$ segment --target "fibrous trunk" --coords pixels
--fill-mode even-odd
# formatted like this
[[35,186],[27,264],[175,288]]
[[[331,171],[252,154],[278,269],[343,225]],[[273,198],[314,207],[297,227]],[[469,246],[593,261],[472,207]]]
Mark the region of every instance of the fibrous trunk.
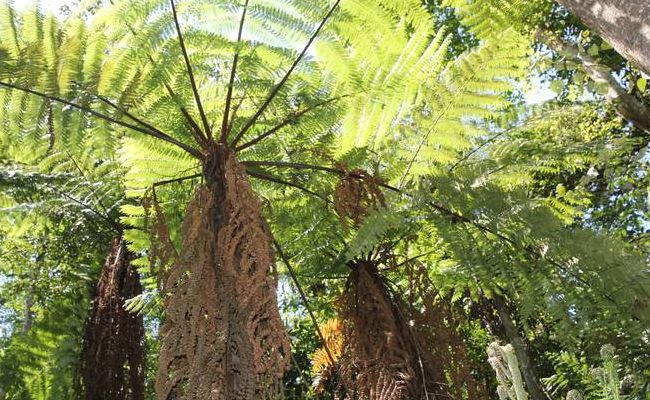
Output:
[[346,352],[341,361],[341,374],[348,397],[361,399],[384,400],[419,399],[418,393],[422,377],[421,371],[417,364],[419,359],[414,342],[406,324],[389,297],[384,283],[378,273],[376,265],[372,262],[363,260],[355,263],[348,279],[344,309],[344,316],[348,323],[345,332],[346,340]]
[[82,362],[82,375],[86,398],[90,400],[144,400],[144,330],[142,317],[128,312],[124,307],[125,300],[141,294],[142,289],[137,272],[130,262],[132,258],[122,238],[118,237],[113,240],[110,253],[103,267],[91,313],[86,329]]
[[289,357],[288,339],[279,314],[276,297],[277,278],[271,272],[273,257],[269,230],[261,215],[259,201],[252,191],[245,170],[226,147],[218,146],[203,164],[206,184],[198,188],[194,198],[188,206],[182,229],[183,241],[181,251],[166,280],[165,321],[161,331],[162,343],[156,389],[158,399],[192,399],[237,400],[274,398],[280,389],[279,384]]
[[426,400],[440,398],[462,398],[465,391],[472,399],[489,398],[478,386],[471,372],[472,364],[468,357],[464,341],[456,329],[459,323],[445,302],[436,303],[430,285],[425,285],[421,277],[426,275],[426,271],[407,272],[413,285],[408,292],[420,299],[422,305],[417,308],[415,298],[405,301],[396,294],[391,292],[375,261],[361,260],[352,264],[352,271],[348,279],[343,308],[343,315],[347,324],[344,330],[345,341],[340,370],[343,385],[348,399],[381,400]]

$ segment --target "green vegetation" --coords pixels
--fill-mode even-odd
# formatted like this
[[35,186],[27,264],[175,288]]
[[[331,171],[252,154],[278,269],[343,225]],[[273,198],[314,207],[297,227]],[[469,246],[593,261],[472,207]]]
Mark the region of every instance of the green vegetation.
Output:
[[436,399],[650,399],[650,158],[650,92],[645,74],[566,10],[550,0],[334,0],[328,3],[305,0],[102,0],[73,2],[57,12],[44,4],[22,7],[3,1],[0,12],[0,399],[352,399],[367,400]]

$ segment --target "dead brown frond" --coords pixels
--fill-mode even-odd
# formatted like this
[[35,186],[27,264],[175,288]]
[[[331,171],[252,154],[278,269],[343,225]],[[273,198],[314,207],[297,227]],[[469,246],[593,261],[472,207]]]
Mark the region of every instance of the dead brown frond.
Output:
[[404,269],[410,283],[405,298],[390,290],[375,261],[357,260],[352,266],[342,304],[342,315],[345,322],[344,335],[344,349],[338,370],[342,385],[348,399],[380,400],[484,399],[490,399],[488,388],[479,386],[473,374],[479,368],[469,358],[465,342],[458,329],[465,320],[462,311],[452,303],[449,297],[439,299],[422,264],[410,263]]
[[355,262],[348,280],[343,305],[343,316],[348,324],[345,329],[346,349],[341,361],[340,374],[349,398],[380,400],[395,400],[418,399],[421,373],[417,367],[418,357],[414,342],[406,324],[390,297],[388,290],[374,263],[366,260]]
[[408,318],[412,323],[414,336],[421,351],[423,367],[427,372],[428,386],[436,388],[437,397],[459,399],[466,397],[472,399],[490,399],[490,392],[487,386],[479,384],[474,375],[478,370],[485,370],[485,365],[478,365],[469,358],[467,344],[458,329],[467,319],[462,309],[451,301],[451,295],[440,297],[430,281],[426,267],[415,259],[403,266],[408,278],[409,288],[406,302],[409,306],[404,308]]
[[228,150],[219,145],[205,163],[203,171],[208,184],[200,187],[189,205],[182,228],[183,242],[182,250],[171,270],[165,286],[168,292],[165,299],[166,317],[161,333],[163,339],[155,391],[160,399],[203,399],[236,400],[264,399],[276,397],[289,357],[289,342],[279,314],[276,297],[277,277],[272,274],[273,255],[269,230],[260,212],[260,204],[250,186],[245,170]]
[[350,220],[353,226],[359,226],[364,218],[371,210],[386,206],[383,194],[380,189],[380,185],[381,181],[376,177],[369,174],[362,170],[358,169],[357,170],[347,171],[337,184],[334,193],[334,205],[342,226],[346,229],[350,227]]
[[[168,225],[164,214],[155,194],[155,190],[151,190],[150,195],[143,196],[142,205],[144,209],[144,229],[149,232],[149,240],[150,246],[148,255],[150,272],[158,278],[158,288],[162,291],[170,267],[178,256],[176,249],[171,239]],[[153,222],[150,221],[151,217],[153,207]]]
[[137,272],[130,262],[133,256],[129,253],[123,240],[119,237],[113,240],[110,253],[103,267],[91,313],[85,332],[82,362],[82,376],[86,398],[90,400],[144,400],[144,330],[142,317],[128,312],[124,309],[124,301],[142,293],[142,289]]

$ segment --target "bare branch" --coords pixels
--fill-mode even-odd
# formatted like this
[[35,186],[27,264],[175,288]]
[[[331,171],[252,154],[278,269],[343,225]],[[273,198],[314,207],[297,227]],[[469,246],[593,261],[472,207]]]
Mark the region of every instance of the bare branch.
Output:
[[333,204],[333,202],[325,197],[322,196],[315,192],[308,189],[301,185],[294,183],[285,181],[279,178],[259,172],[247,169],[247,173],[252,177],[287,186],[296,188],[320,199],[324,201],[329,204]]
[[[281,167],[305,170],[316,170],[341,175],[346,175],[358,179],[365,179],[367,176],[352,172],[344,171],[345,170],[329,167],[298,163],[275,161],[243,161],[242,164],[253,167],[265,166],[276,167]],[[402,191],[392,186],[381,182],[377,182],[378,187],[379,186],[397,193],[402,193]]]
[[104,102],[115,109],[119,112],[123,114],[136,123],[139,124],[148,129],[159,134],[169,136],[168,135],[152,125],[140,119],[129,112],[125,109],[121,108],[116,104],[107,98],[97,94],[97,98]]
[[197,178],[202,176],[202,174],[200,173],[199,173],[191,175],[177,178],[154,182],[152,186],[154,188],[165,185],[169,184],[183,181]]
[[311,320],[325,350],[331,364],[335,366],[335,361],[322,332],[319,326],[316,318],[312,310],[307,296],[297,278],[295,271],[291,265],[289,259],[283,251],[278,242],[274,238],[273,243],[278,253],[286,266],[302,300],[304,306],[307,310]]

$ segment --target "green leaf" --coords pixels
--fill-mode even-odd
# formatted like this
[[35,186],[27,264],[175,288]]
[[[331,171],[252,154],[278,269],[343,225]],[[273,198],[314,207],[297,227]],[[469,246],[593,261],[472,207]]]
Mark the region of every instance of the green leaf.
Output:
[[553,80],[550,85],[550,89],[557,94],[561,94],[563,92],[565,85],[563,81],[561,80]]
[[641,92],[645,92],[645,91],[647,87],[647,79],[645,78],[639,78],[636,83],[636,84],[638,88]]

